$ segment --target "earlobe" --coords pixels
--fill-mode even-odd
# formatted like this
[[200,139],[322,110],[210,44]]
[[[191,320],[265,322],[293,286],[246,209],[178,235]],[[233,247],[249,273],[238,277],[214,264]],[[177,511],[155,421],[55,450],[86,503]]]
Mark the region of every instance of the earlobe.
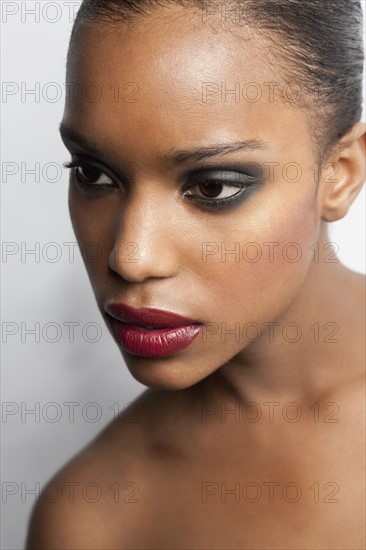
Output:
[[[323,167],[322,175],[320,183],[322,190],[321,194],[322,198],[322,219],[329,222],[335,221],[344,217],[363,186],[366,175],[366,125],[363,123],[357,123],[352,128],[339,142]],[[329,177],[329,166],[336,167],[336,173],[333,177]]]

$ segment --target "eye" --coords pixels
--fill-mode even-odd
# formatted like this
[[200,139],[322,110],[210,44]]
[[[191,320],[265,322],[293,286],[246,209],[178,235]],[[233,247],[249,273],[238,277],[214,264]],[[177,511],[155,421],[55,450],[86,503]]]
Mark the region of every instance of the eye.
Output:
[[243,173],[230,171],[206,171],[197,173],[192,175],[187,185],[188,189],[182,195],[199,200],[203,199],[207,203],[216,203],[227,202],[244,193],[247,188],[251,186],[256,182],[256,178],[251,175]]
[[212,198],[219,199],[225,198],[232,197],[238,194],[242,188],[235,192],[235,187],[231,186],[221,182],[215,181],[204,181],[196,185],[192,188],[197,188],[199,194],[194,194],[188,191],[185,196],[195,196],[212,199]]
[[78,185],[82,187],[83,189],[92,190],[96,188],[114,187],[114,179],[106,173],[105,169],[95,164],[85,160],[80,160],[74,159],[70,162],[65,162],[63,166],[69,169],[74,169],[74,176]]
[[97,167],[90,164],[80,164],[75,167],[75,173],[76,177],[82,180],[86,183],[94,185],[109,185],[113,183],[110,177],[104,173]]

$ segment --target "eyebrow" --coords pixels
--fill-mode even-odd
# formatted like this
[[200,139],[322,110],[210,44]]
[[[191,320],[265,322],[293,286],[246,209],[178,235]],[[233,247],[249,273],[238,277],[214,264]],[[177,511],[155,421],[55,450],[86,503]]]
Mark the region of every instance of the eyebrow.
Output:
[[65,125],[66,124],[60,123],[59,130],[61,137],[64,142],[67,141],[74,143],[81,146],[84,149],[92,153],[102,156],[104,156],[104,151],[98,146],[87,139],[83,137],[73,130]]
[[[233,152],[240,151],[265,150],[269,150],[269,143],[256,139],[249,139],[251,140],[238,141],[191,149],[179,150],[171,149],[160,156],[162,160],[179,165],[191,161],[197,161],[222,154],[227,154]],[[104,157],[109,156],[106,152],[96,144],[90,141],[62,123],[59,129],[62,139],[75,143],[91,153]]]
[[245,150],[246,151],[250,151],[260,149],[268,149],[268,144],[260,140],[253,140],[238,141],[227,143],[219,144],[207,147],[202,147],[195,149],[190,149],[177,151],[173,149],[163,155],[163,159],[176,164],[182,164],[189,161],[197,161],[222,154],[227,154],[232,152]]

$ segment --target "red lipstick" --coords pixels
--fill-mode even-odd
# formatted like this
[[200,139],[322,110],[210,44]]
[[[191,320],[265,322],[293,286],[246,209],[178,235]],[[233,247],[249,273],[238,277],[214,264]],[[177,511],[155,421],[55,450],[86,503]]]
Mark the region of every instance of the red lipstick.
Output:
[[163,357],[172,355],[188,347],[202,329],[203,324],[189,318],[167,311],[151,308],[142,308],[136,309],[126,305],[110,303],[104,307],[109,316],[110,325],[114,335],[127,351],[135,355],[147,357]]

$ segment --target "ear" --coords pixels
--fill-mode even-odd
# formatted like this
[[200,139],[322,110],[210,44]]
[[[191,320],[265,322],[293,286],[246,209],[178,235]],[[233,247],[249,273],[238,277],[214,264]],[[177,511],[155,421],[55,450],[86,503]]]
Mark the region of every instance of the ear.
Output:
[[366,176],[366,124],[362,123],[357,123],[352,128],[338,143],[328,158],[323,167],[320,181],[322,202],[321,209],[322,219],[329,222],[335,221],[344,217],[363,186]]

